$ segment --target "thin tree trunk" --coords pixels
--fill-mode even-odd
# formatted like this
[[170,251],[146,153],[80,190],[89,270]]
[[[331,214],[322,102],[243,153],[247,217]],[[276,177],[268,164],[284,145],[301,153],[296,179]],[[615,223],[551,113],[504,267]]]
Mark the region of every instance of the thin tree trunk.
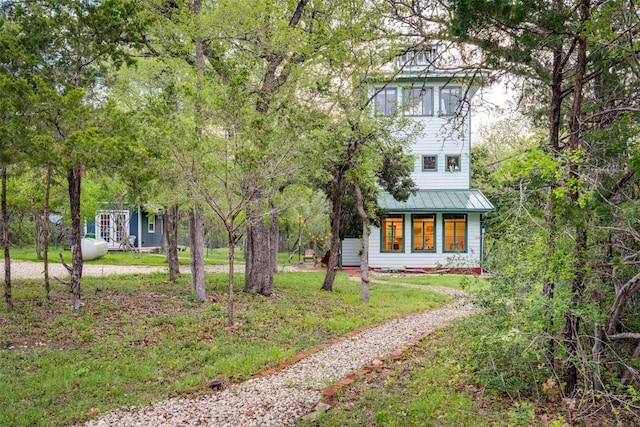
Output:
[[45,196],[43,214],[44,218],[43,225],[43,230],[44,238],[42,242],[43,252],[44,282],[45,294],[47,302],[51,303],[51,289],[49,277],[48,247],[49,241],[49,214],[50,192],[53,166],[50,163],[47,168],[45,191]]
[[169,268],[169,277],[171,282],[176,282],[177,277],[180,273],[179,269],[178,246],[178,228],[179,206],[175,205],[167,209],[164,222],[164,234],[167,244],[167,254],[166,258]]
[[42,254],[43,226],[44,221],[43,220],[43,213],[35,207],[33,214],[33,218],[35,230],[35,245],[36,257],[38,260],[43,259]]
[[192,290],[200,301],[207,301],[204,279],[204,238],[203,234],[204,224],[204,216],[201,208],[197,207],[189,210],[190,249],[191,253],[191,278]]
[[269,230],[270,242],[271,261],[272,263],[271,267],[273,272],[276,273],[278,266],[279,240],[279,212],[278,208],[274,206],[270,200]]
[[357,177],[354,181],[355,192],[357,203],[357,211],[362,221],[362,246],[360,255],[361,265],[361,295],[362,301],[367,302],[369,301],[369,279],[368,272],[369,268],[368,261],[369,234],[370,228],[370,221],[365,209],[364,198]]
[[9,232],[7,202],[7,191],[6,187],[7,177],[7,168],[6,163],[3,162],[1,166],[2,182],[1,196],[2,226],[3,245],[4,253],[4,273],[5,277],[4,290],[6,306],[8,311],[12,311],[14,307],[12,299],[11,274],[11,265],[9,243]]
[[78,313],[81,306],[81,299],[80,284],[82,275],[83,263],[81,248],[81,240],[82,236],[81,229],[81,184],[83,169],[81,165],[77,165],[68,171],[68,188],[70,200],[72,245],[72,261],[70,286],[73,297],[73,309],[74,313]]
[[595,323],[594,328],[594,342],[592,348],[593,372],[592,376],[593,384],[594,389],[599,391],[603,390],[604,385],[602,381],[601,370],[601,361],[602,345],[604,337],[604,331],[601,325]]
[[233,220],[229,220],[226,226],[228,234],[229,269],[228,298],[228,325],[233,327],[234,323],[234,252],[235,248],[234,241],[234,225]]

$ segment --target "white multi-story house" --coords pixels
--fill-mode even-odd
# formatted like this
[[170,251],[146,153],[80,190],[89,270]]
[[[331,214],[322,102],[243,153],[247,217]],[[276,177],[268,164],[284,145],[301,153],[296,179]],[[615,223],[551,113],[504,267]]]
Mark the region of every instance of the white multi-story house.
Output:
[[439,70],[436,65],[437,47],[425,51],[405,54],[399,59],[404,68],[390,83],[372,85],[371,91],[376,94],[374,108],[377,114],[391,115],[397,112],[421,123],[421,132],[411,147],[416,160],[412,178],[420,190],[404,202],[398,202],[388,194],[382,193],[377,203],[387,214],[379,227],[371,228],[369,249],[369,266],[375,269],[412,269],[423,270],[446,269],[481,272],[483,249],[483,215],[495,208],[479,189],[471,189],[471,136],[469,100],[477,90],[471,79],[458,73]]

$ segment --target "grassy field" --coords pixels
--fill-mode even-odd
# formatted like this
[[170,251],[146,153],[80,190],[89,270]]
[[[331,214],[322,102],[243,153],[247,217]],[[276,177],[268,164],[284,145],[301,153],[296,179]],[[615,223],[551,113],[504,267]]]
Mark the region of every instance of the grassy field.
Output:
[[69,425],[124,405],[139,405],[187,393],[193,387],[215,378],[231,381],[241,381],[262,370],[274,366],[299,352],[330,340],[358,327],[403,314],[431,308],[445,302],[444,296],[427,291],[389,286],[371,286],[371,303],[361,303],[359,283],[351,281],[343,274],[338,275],[333,293],[319,291],[324,275],[320,273],[281,273],[276,275],[275,297],[267,298],[240,292],[243,276],[237,275],[236,327],[227,327],[226,274],[207,274],[208,303],[196,302],[191,294],[188,276],[182,276],[177,284],[169,283],[164,275],[134,275],[103,278],[84,278],[82,284],[84,306],[80,315],[72,315],[68,288],[55,282],[52,305],[45,303],[42,281],[17,279],[13,284],[15,311],[0,313],[0,399],[2,403],[0,426],[52,426]]

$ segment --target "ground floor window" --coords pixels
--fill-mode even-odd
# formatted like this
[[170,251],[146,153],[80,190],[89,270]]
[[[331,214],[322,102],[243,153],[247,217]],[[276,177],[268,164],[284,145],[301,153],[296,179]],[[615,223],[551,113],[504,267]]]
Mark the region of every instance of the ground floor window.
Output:
[[463,214],[443,214],[444,234],[444,252],[466,252],[467,215]]
[[394,215],[386,217],[382,221],[381,235],[382,252],[404,252],[404,235],[403,231],[404,225],[404,215]]
[[412,218],[413,242],[413,252],[430,251],[434,251],[435,247],[435,214],[425,214],[421,215],[413,215]]

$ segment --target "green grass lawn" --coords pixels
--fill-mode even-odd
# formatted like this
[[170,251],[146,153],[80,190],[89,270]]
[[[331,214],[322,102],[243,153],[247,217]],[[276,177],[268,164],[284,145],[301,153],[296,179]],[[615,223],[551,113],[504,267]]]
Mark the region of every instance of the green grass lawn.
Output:
[[472,291],[477,291],[488,284],[483,277],[475,275],[443,274],[391,274],[389,275],[380,275],[375,277],[375,280],[385,283],[392,284],[409,284],[425,286],[434,286],[460,288]]
[[105,278],[82,278],[83,307],[80,315],[72,314],[68,287],[53,282],[53,305],[44,301],[43,283],[39,280],[17,280],[13,282],[14,312],[0,312],[0,399],[2,403],[0,425],[56,426],[73,424],[124,405],[139,405],[183,394],[192,387],[214,378],[230,381],[241,381],[262,370],[276,365],[302,351],[328,341],[358,327],[407,313],[423,310],[443,304],[446,297],[428,291],[390,286],[371,286],[371,303],[360,302],[360,284],[338,273],[333,294],[319,290],[324,273],[279,273],[275,279],[275,296],[268,298],[241,292],[243,275],[236,275],[236,327],[227,327],[227,274],[207,274],[208,302],[200,303],[192,297],[188,276],[182,276],[177,283],[170,283],[163,274],[116,276]]

